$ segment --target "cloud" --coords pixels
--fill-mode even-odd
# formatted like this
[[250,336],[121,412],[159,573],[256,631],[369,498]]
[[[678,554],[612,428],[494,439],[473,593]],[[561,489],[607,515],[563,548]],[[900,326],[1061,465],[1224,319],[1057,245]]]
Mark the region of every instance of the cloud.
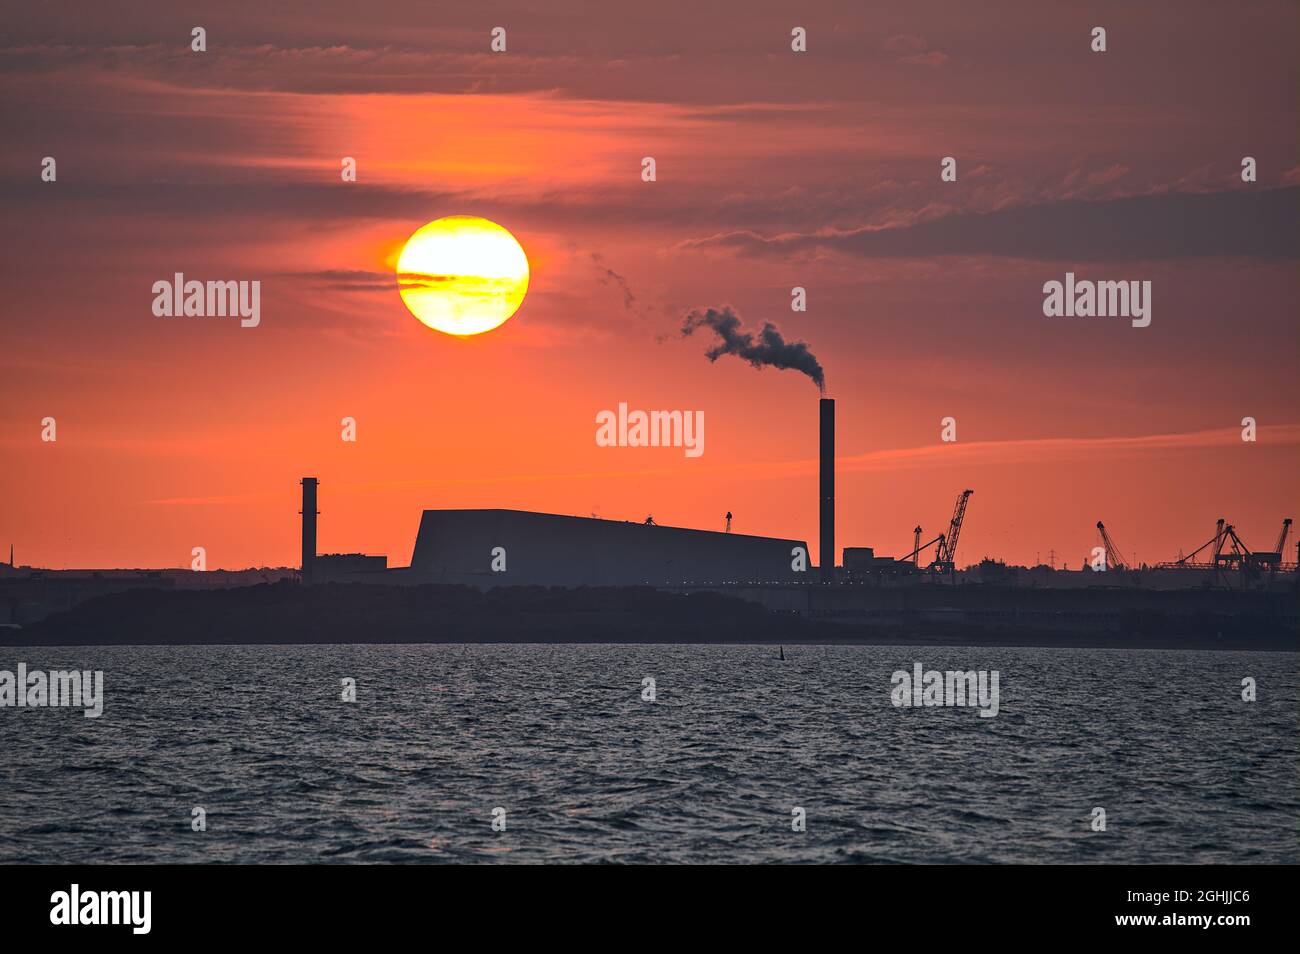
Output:
[[937,69],[948,63],[951,57],[941,51],[928,51],[923,53],[902,57],[901,62],[913,65],[920,65]]
[[[847,472],[883,470],[909,466],[922,466],[942,460],[951,463],[954,457],[960,457],[965,464],[1034,464],[1057,460],[1086,460],[1122,458],[1241,446],[1241,429],[1232,427],[1192,432],[1089,438],[1043,438],[934,444],[917,447],[876,451],[837,459],[837,466]],[[1300,424],[1277,424],[1269,428],[1269,445],[1300,445]]]
[[[895,473],[901,470],[935,467],[950,470],[958,458],[964,467],[988,465],[1018,466],[1077,460],[1084,463],[1106,460],[1157,457],[1180,452],[1193,452],[1240,447],[1241,429],[1232,427],[1191,432],[1085,438],[1040,438],[934,443],[913,447],[883,449],[835,458],[838,473]],[[736,465],[730,472],[756,478],[773,478],[814,474],[820,465],[817,457],[794,460]],[[1269,447],[1293,447],[1300,444],[1300,422],[1269,425]]]
[[718,247],[745,253],[789,256],[796,253],[833,252],[865,258],[920,257],[950,255],[1008,257],[1049,261],[1112,261],[1240,258],[1275,261],[1300,259],[1300,187],[1201,194],[1177,193],[1143,195],[1104,201],[1068,201],[1018,205],[986,212],[959,212],[924,221],[894,226],[764,236],[752,230],[736,231],[690,241],[686,247]]
[[330,290],[344,292],[393,292],[398,287],[398,280],[407,276],[386,272],[375,272],[360,270],[329,269],[307,272],[285,272],[280,274],[288,278],[305,280]]
[[949,62],[951,58],[948,54],[940,50],[930,49],[928,41],[924,37],[913,34],[901,34],[892,36],[885,40],[882,46],[885,51],[894,55],[897,61],[911,65],[918,65],[937,69]]

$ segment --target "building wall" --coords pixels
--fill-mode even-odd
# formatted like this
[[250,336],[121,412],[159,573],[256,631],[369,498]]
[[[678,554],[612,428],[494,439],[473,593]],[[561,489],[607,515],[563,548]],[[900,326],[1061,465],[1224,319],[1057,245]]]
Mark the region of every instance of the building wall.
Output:
[[[808,545],[799,541],[511,510],[432,510],[424,511],[412,559],[409,582],[445,582],[487,585],[672,585],[684,583],[793,582],[810,579],[811,567],[804,574],[792,570],[792,549]],[[505,572],[492,572],[493,550],[499,546],[505,550]]]
[[313,562],[312,583],[341,582],[384,582],[384,578],[387,574],[387,557],[382,555],[368,555],[356,553],[347,554],[317,554]]

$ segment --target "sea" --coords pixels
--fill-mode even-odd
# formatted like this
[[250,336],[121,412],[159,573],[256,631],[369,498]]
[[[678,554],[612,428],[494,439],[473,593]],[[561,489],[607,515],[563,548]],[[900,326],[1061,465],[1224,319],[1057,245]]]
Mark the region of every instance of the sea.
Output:
[[[9,863],[1166,863],[1295,863],[1300,857],[1299,654],[1262,652],[812,645],[444,645],[10,647],[0,651],[0,669],[103,671],[103,712],[88,719],[80,708],[0,707],[0,862]],[[998,713],[990,718],[974,705],[895,706],[897,673],[911,673],[922,670],[998,672]]]

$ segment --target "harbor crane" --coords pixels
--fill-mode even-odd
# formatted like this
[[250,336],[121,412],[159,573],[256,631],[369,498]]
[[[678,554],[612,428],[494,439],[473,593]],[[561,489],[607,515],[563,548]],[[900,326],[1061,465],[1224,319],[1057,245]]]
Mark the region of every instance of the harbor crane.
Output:
[[[1252,552],[1236,531],[1235,526],[1220,518],[1216,523],[1215,535],[1191,553],[1173,563],[1159,564],[1163,568],[1177,569],[1188,568],[1208,569],[1214,571],[1216,583],[1224,571],[1240,571],[1243,586],[1265,569],[1281,561],[1281,555],[1265,552]],[[1289,531],[1290,517],[1284,520],[1279,540],[1284,540]],[[1196,557],[1208,549],[1211,555],[1209,561],[1198,561]]]
[[973,490],[967,489],[958,497],[947,535],[940,540],[938,547],[938,562],[940,571],[945,571],[951,573],[955,571],[955,557],[959,536],[967,507],[969,497],[973,494]]
[[1216,522],[1216,535],[1213,542],[1214,546],[1211,564],[1218,567],[1222,551],[1226,538],[1224,518],[1219,518]]
[[1104,550],[1107,570],[1124,570],[1128,568],[1128,562],[1115,544],[1107,531],[1103,522],[1098,521],[1096,527],[1099,532]]
[[1212,571],[1214,584],[1231,584],[1232,580],[1224,571],[1239,571],[1241,586],[1245,588],[1265,574],[1271,577],[1276,573],[1297,570],[1297,589],[1300,585],[1300,547],[1297,551],[1297,564],[1289,564],[1285,558],[1285,548],[1293,521],[1290,517],[1283,519],[1274,551],[1252,551],[1243,541],[1233,525],[1220,518],[1216,522],[1215,535],[1188,554],[1173,562],[1157,564],[1160,569],[1193,569]]
[[[1292,518],[1284,518],[1276,545],[1273,551],[1280,555],[1284,552],[1285,544],[1289,534],[1292,523]],[[11,553],[11,563],[12,561],[12,551]]]
[[1283,518],[1281,528],[1273,551],[1267,554],[1256,554],[1257,558],[1263,563],[1267,564],[1271,572],[1276,573],[1285,561],[1285,547],[1292,523],[1292,518]]
[[[1200,568],[1211,568],[1218,565],[1227,535],[1225,531],[1225,518],[1219,518],[1216,522],[1216,528],[1214,536],[1189,554],[1182,556],[1174,563],[1158,564],[1163,568],[1181,568],[1185,567]],[[1196,557],[1209,547],[1213,547],[1211,559],[1204,562],[1197,562]]]
[[918,567],[920,554],[932,546],[936,546],[936,557],[926,568],[933,573],[955,573],[955,553],[969,499],[974,490],[966,489],[958,496],[948,530],[923,545],[919,543],[921,532],[920,526],[914,529],[915,546],[913,551],[897,562],[911,562]]
[[[1257,562],[1252,551],[1248,548],[1237,534],[1233,525],[1229,524],[1224,526],[1223,542],[1215,559],[1218,564],[1233,568],[1238,568],[1244,571],[1257,568]],[[1227,553],[1223,552],[1224,545],[1231,541],[1231,548]]]
[[1251,559],[1258,569],[1276,573],[1285,562],[1285,545],[1290,532],[1292,518],[1284,518],[1281,527],[1276,543],[1272,551],[1256,551],[1251,554]]

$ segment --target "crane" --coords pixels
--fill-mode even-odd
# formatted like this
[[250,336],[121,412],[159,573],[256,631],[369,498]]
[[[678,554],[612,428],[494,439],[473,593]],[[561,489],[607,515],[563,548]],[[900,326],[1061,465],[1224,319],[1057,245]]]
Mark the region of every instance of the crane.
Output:
[[[1284,561],[1284,556],[1285,545],[1292,523],[1292,518],[1284,518],[1274,551],[1278,554],[1278,562]],[[11,564],[12,562],[12,552],[11,554]]]
[[[918,543],[914,546],[914,550],[909,553],[897,561],[902,563],[911,562],[918,567],[920,554],[934,545],[938,544],[942,545],[945,540],[945,535],[941,533],[937,536],[924,544],[919,544],[919,534],[914,531],[915,539]],[[926,568],[933,569],[936,564],[932,563]]]
[[955,572],[955,555],[959,537],[968,503],[969,497],[973,494],[973,490],[967,489],[960,494],[957,500],[947,534],[940,537],[937,554],[936,565],[939,570],[951,573]]
[[[1188,554],[1171,563],[1164,563],[1157,565],[1162,568],[1174,569],[1189,567],[1199,567],[1203,568],[1216,566],[1226,538],[1225,529],[1225,521],[1222,517],[1216,523],[1216,529],[1213,537]],[[1195,558],[1203,551],[1212,546],[1213,548],[1213,556],[1209,562],[1198,563]]]
[[1219,564],[1222,550],[1226,540],[1225,523],[1224,518],[1219,518],[1216,523],[1216,534],[1213,542],[1214,546],[1212,563],[1216,566]]
[[955,573],[955,565],[954,561],[957,542],[963,522],[968,500],[973,491],[968,489],[959,494],[948,530],[924,544],[920,544],[921,527],[914,528],[914,549],[896,562],[903,563],[910,562],[919,567],[920,554],[932,546],[937,546],[935,559],[926,567],[929,571],[939,573],[944,572]]
[[[1231,567],[1240,567],[1246,564],[1251,556],[1251,552],[1240,539],[1235,530],[1235,526],[1227,523],[1224,528],[1215,552],[1215,560],[1217,565],[1225,565]],[[1231,547],[1225,553],[1225,547],[1231,542]]]
[[1242,561],[1244,566],[1254,570],[1267,570],[1271,572],[1277,572],[1284,560],[1284,549],[1292,522],[1292,518],[1284,518],[1274,549],[1270,551],[1250,551],[1233,532],[1234,546],[1234,553],[1239,549],[1241,555],[1237,558]]
[[[1275,551],[1252,551],[1243,541],[1233,525],[1220,518],[1216,523],[1215,535],[1190,553],[1173,562],[1158,564],[1161,569],[1182,569],[1193,568],[1214,571],[1215,584],[1230,582],[1222,573],[1226,570],[1239,570],[1243,587],[1258,577],[1261,571],[1274,572],[1287,569],[1283,548],[1290,534],[1291,518],[1283,519]],[[1208,560],[1198,562],[1197,557],[1208,549],[1212,552]],[[1296,580],[1300,586],[1300,574]]]
[[1107,531],[1103,522],[1097,521],[1096,528],[1098,529],[1105,553],[1106,569],[1111,570],[1127,570],[1127,561],[1114,543]]

